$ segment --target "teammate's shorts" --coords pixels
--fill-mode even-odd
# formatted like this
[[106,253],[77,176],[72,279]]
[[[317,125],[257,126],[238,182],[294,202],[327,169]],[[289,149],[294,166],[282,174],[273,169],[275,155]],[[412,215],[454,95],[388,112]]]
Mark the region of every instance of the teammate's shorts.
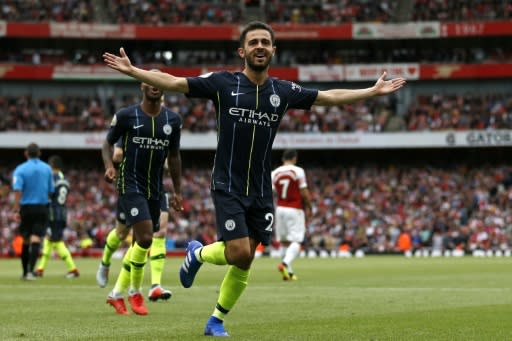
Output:
[[66,227],[66,221],[60,220],[53,221],[49,221],[48,235],[51,241],[59,241],[63,239],[63,234]]
[[275,223],[276,241],[283,241],[296,242],[300,243],[303,242],[305,234],[306,229],[305,224],[305,215],[303,210],[295,208],[278,206],[277,205],[275,215]]
[[48,224],[49,210],[49,205],[21,205],[20,210],[20,215],[21,221],[19,229],[20,235],[25,239],[29,238],[31,234],[32,235],[36,235],[44,238]]
[[[169,213],[170,209],[169,202],[170,193],[166,193],[164,194],[163,194],[161,199],[160,202],[160,211]],[[119,199],[117,203],[116,214],[116,219],[121,223],[126,226],[126,216],[124,212],[122,210],[120,206],[120,202]]]
[[211,193],[215,209],[218,240],[227,241],[245,237],[249,237],[260,242],[264,245],[269,245],[272,235],[272,226],[274,218],[273,197],[245,196],[218,190],[212,190]]
[[147,220],[151,220],[153,224],[153,231],[155,232],[159,230],[160,204],[160,200],[147,200],[142,194],[134,193],[127,193],[120,196],[118,204],[118,219],[124,215],[125,220],[125,224],[128,228],[139,222]]

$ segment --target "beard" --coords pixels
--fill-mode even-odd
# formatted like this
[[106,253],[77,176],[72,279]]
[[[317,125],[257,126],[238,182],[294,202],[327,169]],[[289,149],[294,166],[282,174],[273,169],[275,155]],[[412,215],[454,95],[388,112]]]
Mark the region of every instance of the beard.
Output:
[[161,99],[163,93],[161,91],[156,94],[156,95],[149,89],[148,88],[145,92],[145,96],[148,101],[151,102],[159,102]]
[[261,64],[256,64],[252,62],[250,58],[246,58],[246,63],[247,67],[253,71],[257,72],[261,72],[267,69],[268,68],[272,58],[270,57],[265,63]]

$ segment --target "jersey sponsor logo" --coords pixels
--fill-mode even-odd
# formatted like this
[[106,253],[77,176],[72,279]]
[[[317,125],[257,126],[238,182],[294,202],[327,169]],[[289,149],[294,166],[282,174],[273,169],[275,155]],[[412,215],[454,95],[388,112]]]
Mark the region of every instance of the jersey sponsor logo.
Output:
[[214,72],[209,72],[204,74],[203,74],[198,77],[204,78],[207,78],[211,76],[213,73]]
[[166,124],[163,126],[163,130],[166,135],[170,135],[172,132],[172,126],[168,124]]
[[145,137],[134,136],[131,141],[138,146],[140,148],[145,149],[162,150],[169,145],[169,141],[161,139]]
[[269,114],[269,113],[258,111],[252,109],[248,109],[232,107],[228,110],[230,115],[238,117],[238,121],[244,123],[249,123],[255,125],[270,127],[272,122],[277,122],[279,119],[279,115],[274,113]]
[[227,231],[233,231],[235,229],[236,225],[235,221],[233,219],[229,219],[225,221],[225,227]]
[[135,125],[134,124],[133,129],[137,129],[142,127],[145,125],[142,124],[140,125]]
[[243,93],[231,91],[231,96],[245,95],[244,94],[246,93]]
[[280,97],[276,94],[272,94],[270,97],[270,102],[273,107],[279,107],[280,103]]
[[139,210],[138,209],[134,207],[134,209],[133,207],[130,211],[131,216],[135,217],[136,216],[139,214]]

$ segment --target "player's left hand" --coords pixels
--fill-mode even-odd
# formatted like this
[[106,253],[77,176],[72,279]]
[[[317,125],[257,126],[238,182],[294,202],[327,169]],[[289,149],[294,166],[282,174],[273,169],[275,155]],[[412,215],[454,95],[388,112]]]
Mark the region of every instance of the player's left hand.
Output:
[[111,183],[115,180],[116,176],[116,171],[114,167],[108,167],[105,172],[104,176],[105,180],[109,183]]
[[374,86],[376,93],[377,96],[380,96],[389,94],[398,90],[403,87],[406,83],[405,79],[400,77],[388,80],[385,80],[387,73],[388,72],[384,71],[380,78],[377,81]]
[[183,200],[181,194],[174,193],[171,198],[170,203],[174,210],[178,211],[182,211],[183,210],[182,201]]

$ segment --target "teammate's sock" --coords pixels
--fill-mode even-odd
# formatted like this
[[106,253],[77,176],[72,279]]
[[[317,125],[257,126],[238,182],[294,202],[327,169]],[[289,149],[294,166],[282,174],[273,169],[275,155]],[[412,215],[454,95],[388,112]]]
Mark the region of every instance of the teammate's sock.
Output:
[[153,237],[152,244],[150,250],[150,257],[151,279],[151,284],[153,285],[157,284],[161,284],[161,279],[164,266],[165,262],[166,251],[165,242],[165,238],[157,237]]
[[53,243],[47,238],[45,238],[43,244],[42,253],[40,258],[36,269],[45,271],[44,270],[46,267],[49,258],[51,253],[52,246]]
[[132,250],[130,260],[131,267],[130,286],[130,290],[140,291],[141,289],[143,279],[144,275],[144,267],[147,260],[148,249],[141,247],[136,241],[132,246]]
[[38,259],[41,246],[41,243],[39,242],[34,242],[30,244],[29,251],[30,249],[29,258],[29,272],[33,272],[34,270],[37,259]]
[[68,271],[76,270],[76,266],[74,262],[71,254],[69,250],[66,246],[64,242],[65,241],[59,241],[54,243],[54,247],[57,251],[57,252],[60,257],[65,263],[68,269]]
[[300,251],[300,244],[296,242],[292,242],[289,246],[286,253],[284,258],[283,259],[283,264],[284,262],[287,266],[288,270],[289,273],[293,273],[292,266],[293,265],[291,265],[295,258],[299,255]]
[[132,247],[129,247],[124,256],[122,261],[122,265],[121,270],[118,276],[116,283],[112,292],[115,296],[119,296],[127,290],[130,284],[131,271],[130,256],[131,258]]
[[105,265],[110,265],[111,261],[112,255],[119,247],[121,243],[121,241],[117,235],[116,230],[114,229],[109,232],[109,233],[106,240],[102,257],[102,263]]
[[24,276],[30,271],[29,267],[30,253],[30,246],[31,245],[23,243],[22,246],[21,260],[23,271],[23,276]]
[[223,320],[226,314],[232,309],[247,286],[250,270],[243,270],[235,266],[230,265],[221,285],[218,301],[213,313],[213,316]]
[[195,256],[199,261],[219,265],[226,265],[227,261],[224,253],[225,247],[225,243],[220,241],[214,243],[201,247],[203,248],[198,248],[195,252]]

